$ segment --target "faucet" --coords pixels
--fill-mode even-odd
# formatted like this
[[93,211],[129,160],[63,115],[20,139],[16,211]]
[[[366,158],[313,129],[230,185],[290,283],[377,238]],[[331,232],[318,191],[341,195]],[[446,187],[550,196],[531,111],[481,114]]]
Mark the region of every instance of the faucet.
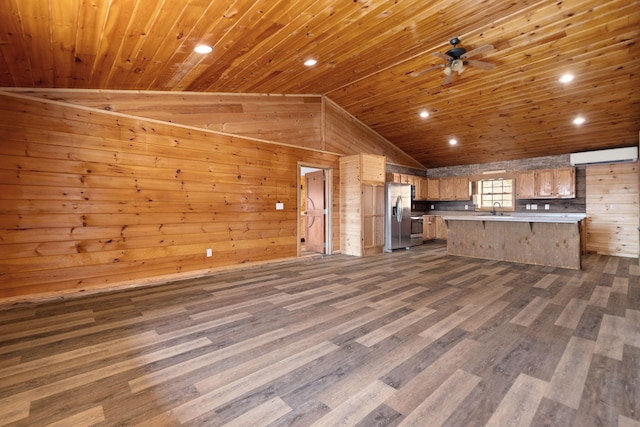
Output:
[[491,213],[492,211],[492,215],[496,215],[496,203],[500,209],[501,207],[501,206],[500,202],[497,201],[493,203],[493,207]]

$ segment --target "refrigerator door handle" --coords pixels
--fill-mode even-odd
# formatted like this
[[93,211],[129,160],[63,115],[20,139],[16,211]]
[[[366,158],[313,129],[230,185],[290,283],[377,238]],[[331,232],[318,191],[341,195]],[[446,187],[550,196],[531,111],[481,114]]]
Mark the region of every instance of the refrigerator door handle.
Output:
[[396,200],[396,219],[398,223],[401,223],[403,216],[403,210],[402,197],[399,195]]

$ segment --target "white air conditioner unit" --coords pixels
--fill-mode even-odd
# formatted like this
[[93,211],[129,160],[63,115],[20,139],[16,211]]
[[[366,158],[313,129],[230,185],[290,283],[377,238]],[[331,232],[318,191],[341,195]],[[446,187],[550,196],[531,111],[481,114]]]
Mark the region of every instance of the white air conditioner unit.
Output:
[[571,165],[587,165],[609,163],[634,162],[638,160],[638,147],[624,147],[626,148],[621,148],[601,150],[585,152],[573,153],[570,154],[570,161]]

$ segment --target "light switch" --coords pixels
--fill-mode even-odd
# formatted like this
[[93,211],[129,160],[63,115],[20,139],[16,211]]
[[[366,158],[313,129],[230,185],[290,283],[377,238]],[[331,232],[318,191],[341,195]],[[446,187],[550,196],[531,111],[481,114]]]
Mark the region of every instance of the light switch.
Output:
[[276,210],[283,210],[284,208],[284,204],[279,202],[277,203],[276,204]]

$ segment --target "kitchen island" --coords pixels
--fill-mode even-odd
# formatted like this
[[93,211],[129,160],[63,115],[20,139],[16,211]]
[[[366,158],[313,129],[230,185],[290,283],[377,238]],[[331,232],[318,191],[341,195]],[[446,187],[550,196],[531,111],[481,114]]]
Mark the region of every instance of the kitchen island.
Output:
[[586,214],[546,214],[480,215],[444,215],[443,218],[448,228],[447,251],[452,255],[480,258],[573,269],[581,269],[581,228]]

